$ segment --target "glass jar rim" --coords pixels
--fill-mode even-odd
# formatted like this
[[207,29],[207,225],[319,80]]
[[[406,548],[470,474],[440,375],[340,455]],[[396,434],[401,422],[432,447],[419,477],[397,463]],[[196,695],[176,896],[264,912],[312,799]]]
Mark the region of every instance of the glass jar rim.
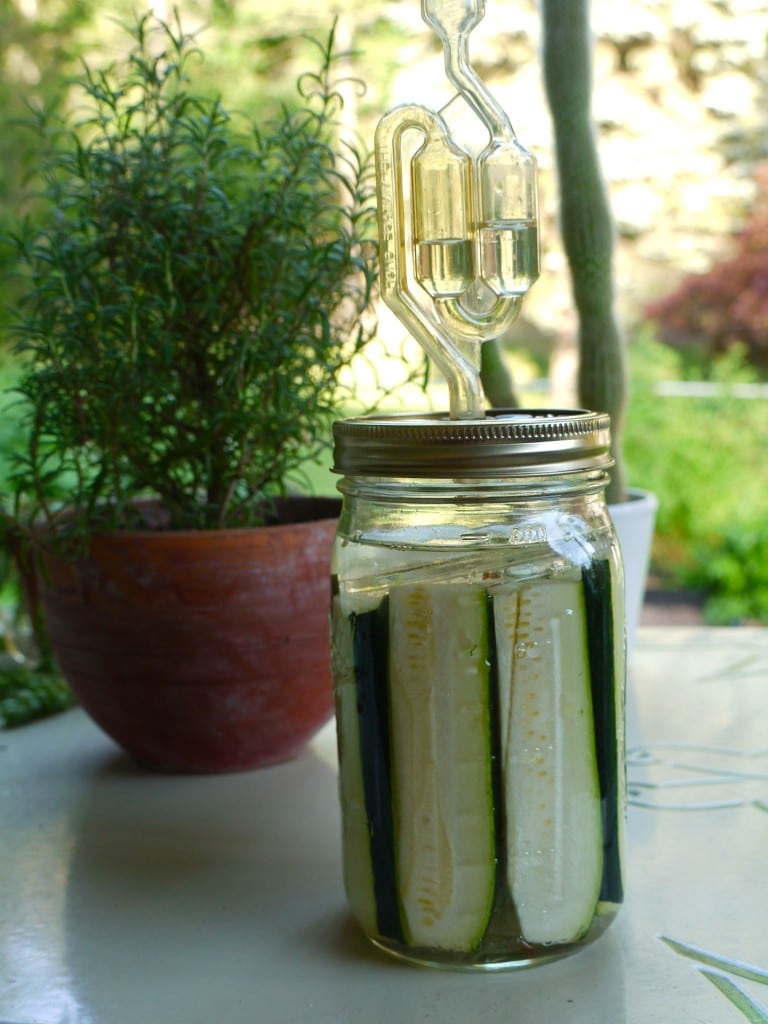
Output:
[[407,477],[436,479],[460,476],[473,479],[519,476],[550,476],[609,467],[614,464],[610,452],[610,419],[607,414],[578,409],[492,409],[483,418],[453,419],[445,412],[418,414],[381,414],[352,418],[334,423],[334,472],[347,476]]

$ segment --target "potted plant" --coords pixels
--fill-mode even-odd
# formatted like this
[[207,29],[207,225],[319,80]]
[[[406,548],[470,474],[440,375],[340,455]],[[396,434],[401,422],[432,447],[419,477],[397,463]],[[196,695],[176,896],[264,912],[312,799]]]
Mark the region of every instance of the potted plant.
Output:
[[338,375],[374,331],[370,312],[376,264],[364,250],[375,231],[371,167],[353,148],[337,146],[338,94],[333,81],[334,31],[319,48],[319,67],[298,79],[299,104],[264,124],[250,123],[190,86],[189,67],[197,47],[180,25],[145,16],[136,22],[127,60],[81,74],[77,119],[38,117],[37,130],[53,142],[42,170],[44,216],[16,237],[26,287],[16,324],[16,348],[25,368],[18,391],[26,412],[27,441],[15,470],[14,532],[39,554],[39,593],[47,632],[58,664],[83,706],[108,734],[145,765],[167,770],[224,771],[269,763],[293,756],[332,712],[327,643],[328,567],[336,503],[292,496],[303,467],[328,443],[330,422],[339,408]]
[[613,292],[613,227],[609,202],[602,176],[591,116],[592,87],[590,9],[589,0],[543,0],[544,39],[543,54],[545,85],[554,127],[560,197],[560,227],[571,276],[573,295],[579,322],[579,356],[578,393],[581,406],[611,414],[614,466],[607,498],[622,550],[625,568],[628,638],[632,636],[641,613],[657,504],[654,494],[628,490],[622,448],[622,435],[627,395],[624,337],[615,312]]

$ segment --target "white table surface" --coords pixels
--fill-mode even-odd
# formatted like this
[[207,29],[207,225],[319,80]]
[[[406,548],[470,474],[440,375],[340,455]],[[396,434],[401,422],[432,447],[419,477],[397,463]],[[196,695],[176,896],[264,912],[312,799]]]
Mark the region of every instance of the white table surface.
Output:
[[[768,629],[641,628],[630,670],[629,724],[628,900],[606,936],[571,958],[535,968],[495,974],[455,973],[403,966],[370,948],[347,915],[342,889],[333,728],[327,728],[300,759],[283,766],[235,775],[190,777],[149,775],[138,770],[78,709],[0,736],[0,1022],[16,1024],[466,1024],[738,1024],[750,1018],[727,995],[768,1008],[768,976],[744,977],[736,960],[768,971]],[[709,967],[674,950],[662,936],[703,949],[728,962]]]

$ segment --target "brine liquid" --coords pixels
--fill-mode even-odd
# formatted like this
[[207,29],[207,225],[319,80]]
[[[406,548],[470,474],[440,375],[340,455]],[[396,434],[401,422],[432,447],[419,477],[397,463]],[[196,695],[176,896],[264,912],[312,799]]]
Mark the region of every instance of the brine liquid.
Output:
[[[606,560],[565,575],[510,582],[487,568],[477,573],[450,572],[449,563],[407,564],[385,585],[381,575],[358,579],[350,591],[338,580],[334,608],[333,658],[340,752],[346,888],[351,908],[371,940],[394,955],[435,966],[493,970],[565,955],[599,935],[615,915],[622,900],[621,835],[623,816],[620,661],[615,647],[610,565]],[[564,901],[584,902],[578,871],[567,863],[585,830],[575,823],[575,807],[581,821],[591,821],[599,872],[591,911],[577,913],[578,926],[553,938],[529,938],[525,929],[547,936],[546,913],[537,912],[534,879],[542,878],[542,906],[558,914],[558,885]],[[409,919],[409,862],[425,874],[434,866],[434,877],[420,879],[429,902],[454,907],[456,940],[430,944],[412,936],[419,931]],[[414,616],[404,640],[392,605],[434,583],[459,596],[453,603],[434,598],[443,613],[423,622]],[[492,829],[492,843],[474,864],[461,860],[462,800],[480,828]],[[464,748],[464,730],[477,729],[477,703],[486,719],[485,746],[470,765],[455,754]],[[585,692],[579,708],[569,692],[574,653],[584,661]],[[456,702],[455,692],[464,685],[476,653],[478,699],[471,705]],[[559,784],[542,790],[541,819],[530,799],[540,773],[561,770]],[[410,784],[426,795],[417,819],[403,821],[403,807],[417,806],[399,791]],[[461,787],[476,785],[478,760],[486,765],[490,797],[486,813],[476,810],[488,794]],[[420,673],[440,657],[441,672],[425,688],[417,675],[403,686],[402,671]],[[459,609],[467,605],[476,635],[455,646],[464,627]],[[515,660],[530,696],[515,694]],[[404,720],[417,739],[400,742]],[[491,879],[492,897],[486,911],[487,886],[477,878]],[[554,595],[551,614],[545,612],[549,585]],[[524,802],[526,811],[515,818],[515,800]],[[399,658],[399,682],[393,687],[393,666]],[[572,778],[582,776],[587,780],[583,794]],[[429,848],[432,834],[438,837],[439,855]],[[515,891],[516,872],[528,880]],[[431,805],[439,810],[440,821],[430,820]],[[536,597],[535,615],[523,610]],[[450,645],[463,654],[453,660]],[[407,765],[397,761],[409,750]]]
[[[507,297],[523,295],[539,277],[539,254],[538,231],[536,221],[505,221],[484,225],[479,232],[481,264],[478,275],[498,296]],[[438,298],[460,297],[469,287],[476,277],[472,242],[468,239],[444,239],[417,242],[415,268],[416,278],[432,296]]]
[[466,239],[445,239],[433,241],[417,242],[415,270],[416,278],[433,297],[457,297],[463,294],[472,283],[474,278],[472,243]]
[[538,230],[536,221],[504,221],[483,226],[480,231],[482,279],[500,296],[523,295],[539,277],[539,253]]

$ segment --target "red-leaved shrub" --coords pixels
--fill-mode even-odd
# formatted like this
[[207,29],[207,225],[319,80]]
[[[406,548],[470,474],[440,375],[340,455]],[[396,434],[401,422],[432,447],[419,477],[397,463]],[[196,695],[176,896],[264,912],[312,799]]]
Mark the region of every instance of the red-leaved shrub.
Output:
[[756,172],[758,191],[752,211],[742,229],[733,236],[732,255],[714,264],[706,273],[687,275],[672,293],[646,306],[645,314],[658,325],[659,338],[676,347],[696,347],[702,353],[711,356],[737,342],[744,344],[746,356],[755,366],[768,367],[768,165],[762,165]]

